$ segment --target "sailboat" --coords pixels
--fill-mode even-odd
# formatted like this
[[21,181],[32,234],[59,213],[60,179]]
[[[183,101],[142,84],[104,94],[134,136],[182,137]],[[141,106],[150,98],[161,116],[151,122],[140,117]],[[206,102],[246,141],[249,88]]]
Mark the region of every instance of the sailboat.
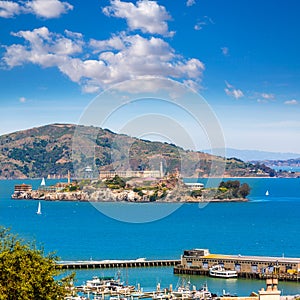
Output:
[[38,203],[38,208],[36,214],[40,215],[41,213],[42,215],[41,206],[41,202]]
[[43,186],[45,186],[45,181],[44,177],[43,177],[40,185]]
[[265,194],[267,196],[269,196],[269,191],[267,190]]

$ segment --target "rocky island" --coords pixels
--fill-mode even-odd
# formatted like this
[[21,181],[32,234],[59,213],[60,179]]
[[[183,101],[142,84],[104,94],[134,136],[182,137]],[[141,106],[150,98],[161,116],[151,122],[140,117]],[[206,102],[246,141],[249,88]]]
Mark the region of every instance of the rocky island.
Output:
[[15,186],[15,190],[12,196],[13,199],[28,199],[58,201],[80,201],[103,202],[135,202],[139,203],[150,202],[217,202],[240,201],[247,201],[247,196],[250,191],[249,185],[245,183],[241,184],[238,180],[221,182],[217,188],[205,188],[201,183],[189,184],[185,184],[177,175],[170,175],[160,179],[148,178],[122,178],[116,175],[112,178],[95,180],[87,179],[65,183],[60,183],[49,187],[42,185],[36,190],[32,190],[31,186],[27,185],[21,185]]

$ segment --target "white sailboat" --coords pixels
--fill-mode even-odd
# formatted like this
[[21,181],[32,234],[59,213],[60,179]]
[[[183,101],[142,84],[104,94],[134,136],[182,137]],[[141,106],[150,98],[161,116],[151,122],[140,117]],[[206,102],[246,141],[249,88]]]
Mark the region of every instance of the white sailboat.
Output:
[[43,186],[45,186],[45,181],[44,177],[43,177],[40,185]]
[[267,190],[265,194],[267,196],[269,196],[269,191]]
[[38,215],[42,214],[41,208],[41,204],[40,201],[38,204],[38,208],[36,214],[38,214]]

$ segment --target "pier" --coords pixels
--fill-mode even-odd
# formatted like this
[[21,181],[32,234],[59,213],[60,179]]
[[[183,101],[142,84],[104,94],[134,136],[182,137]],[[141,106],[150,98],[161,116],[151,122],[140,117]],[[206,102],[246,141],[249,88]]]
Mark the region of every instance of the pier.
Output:
[[133,268],[156,267],[173,267],[180,264],[181,260],[171,259],[161,259],[155,260],[138,259],[134,260],[104,260],[98,261],[94,260],[82,261],[57,261],[57,265],[63,269],[98,269],[119,268]]
[[215,254],[211,254],[208,249],[193,249],[191,250],[185,250],[183,255],[181,257],[181,262],[174,267],[174,274],[202,275],[207,276],[209,275],[209,269],[218,264],[227,270],[232,270],[236,271],[238,277],[252,279],[266,279],[274,276],[280,280],[291,281],[300,281],[300,258],[277,257],[257,256],[231,255]]

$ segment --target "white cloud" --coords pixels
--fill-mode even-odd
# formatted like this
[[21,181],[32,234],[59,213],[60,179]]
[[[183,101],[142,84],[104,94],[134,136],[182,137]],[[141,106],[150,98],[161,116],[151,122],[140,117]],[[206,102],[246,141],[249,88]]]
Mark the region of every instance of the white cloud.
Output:
[[232,85],[230,84],[226,81],[225,80],[226,88],[224,89],[225,93],[229,96],[232,96],[236,99],[240,99],[238,98],[244,97],[244,93],[239,89],[237,89]]
[[[84,92],[94,93],[126,80],[149,77],[154,78],[167,78],[177,80],[199,90],[205,65],[197,58],[186,58],[178,54],[164,38],[171,35],[167,22],[171,17],[163,6],[158,5],[156,1],[141,0],[135,4],[118,0],[110,0],[110,6],[104,7],[103,12],[107,15],[126,19],[128,26],[130,30],[141,29],[140,33],[130,33],[126,30],[116,34],[112,34],[110,38],[103,40],[92,39],[85,41],[82,34],[66,30],[62,33],[50,32],[47,27],[37,28],[33,30],[21,31],[11,34],[17,37],[22,38],[25,42],[6,46],[2,61],[6,67],[11,68],[30,63],[38,65],[44,68],[51,67],[56,67],[71,80],[79,84]],[[26,4],[28,9],[34,9],[37,14],[46,16],[45,8],[41,4],[41,0],[33,0]],[[57,15],[62,12],[62,7],[68,10],[69,6],[57,6],[57,1],[63,5],[67,2],[61,2],[57,0],[51,0],[53,10],[49,11],[47,17]],[[152,85],[159,82],[153,81]]]
[[93,39],[90,40],[90,46],[95,49],[95,53],[103,51],[112,50],[121,50],[125,48],[125,47],[123,40],[124,36],[125,38],[125,33],[121,32],[120,36],[113,35],[110,39],[106,40],[101,40],[101,41]]
[[293,100],[288,100],[284,102],[284,104],[289,105],[297,105],[298,103],[299,102],[295,99],[291,99]]
[[229,48],[227,47],[221,47],[222,54],[225,56],[228,56],[229,54]]
[[19,100],[21,103],[24,103],[28,100],[24,97],[20,97]]
[[136,5],[130,2],[123,2],[119,0],[111,0],[109,6],[103,8],[103,12],[108,16],[112,16],[125,19],[128,25],[130,30],[141,30],[143,33],[158,34],[165,36],[172,36],[175,32],[169,32],[167,21],[172,18],[166,10],[164,6],[158,5],[157,1],[151,1],[141,0],[136,3]]
[[34,0],[26,3],[26,7],[31,10],[34,14],[40,17],[47,18],[56,18],[74,8],[73,7],[72,5],[66,2],[62,2],[58,0]]
[[10,1],[0,1],[0,17],[5,18],[11,18],[15,16],[16,15],[20,14],[22,10],[22,8],[18,3]]
[[271,100],[275,98],[274,94],[268,93],[261,93],[261,97],[268,100]]
[[[189,83],[190,86],[197,87],[201,81],[203,72],[205,68],[204,64],[200,60],[193,58],[187,59],[177,54],[173,48],[162,38],[152,36],[148,37],[144,37],[138,34],[132,35],[127,35],[123,31],[119,36],[114,35],[109,39],[100,41],[93,39],[86,43],[80,33],[75,33],[67,31],[63,34],[57,34],[49,31],[47,27],[43,27],[28,31],[20,31],[12,35],[25,39],[25,44],[14,44],[10,46],[6,46],[6,52],[3,59],[7,67],[11,68],[29,63],[37,64],[43,67],[56,67],[73,81],[80,84],[85,92],[95,92],[101,89],[105,89],[113,84],[134,78],[138,78],[148,76],[170,78]],[[85,55],[89,52],[89,56]]]
[[206,22],[198,22],[194,27],[194,29],[198,31],[203,29],[203,28],[206,24]]
[[[42,27],[32,30],[34,31],[20,31],[16,33],[13,33],[14,36],[22,38],[26,40],[26,45],[14,44],[10,46],[6,46],[6,52],[3,58],[3,60],[7,66],[11,68],[13,67],[22,65],[26,63],[31,63],[46,67],[56,66],[66,61],[69,55],[70,55],[82,52],[83,41],[79,38],[67,38],[62,35],[49,32],[48,27]],[[70,35],[68,31],[66,35]]]
[[21,1],[17,2],[9,1],[0,1],[0,17],[11,18],[22,13],[30,13],[35,15],[39,17],[47,18],[56,18],[69,11],[73,9],[73,6],[67,2],[62,2],[58,0],[33,0],[28,2]]
[[195,26],[194,25],[194,29],[198,31],[203,29],[204,27],[205,26],[211,24],[215,24],[213,20],[210,17],[206,16],[205,16],[201,19],[203,20],[198,20]]
[[194,5],[195,3],[196,5],[196,1],[194,0],[187,0],[186,5],[189,7]]

